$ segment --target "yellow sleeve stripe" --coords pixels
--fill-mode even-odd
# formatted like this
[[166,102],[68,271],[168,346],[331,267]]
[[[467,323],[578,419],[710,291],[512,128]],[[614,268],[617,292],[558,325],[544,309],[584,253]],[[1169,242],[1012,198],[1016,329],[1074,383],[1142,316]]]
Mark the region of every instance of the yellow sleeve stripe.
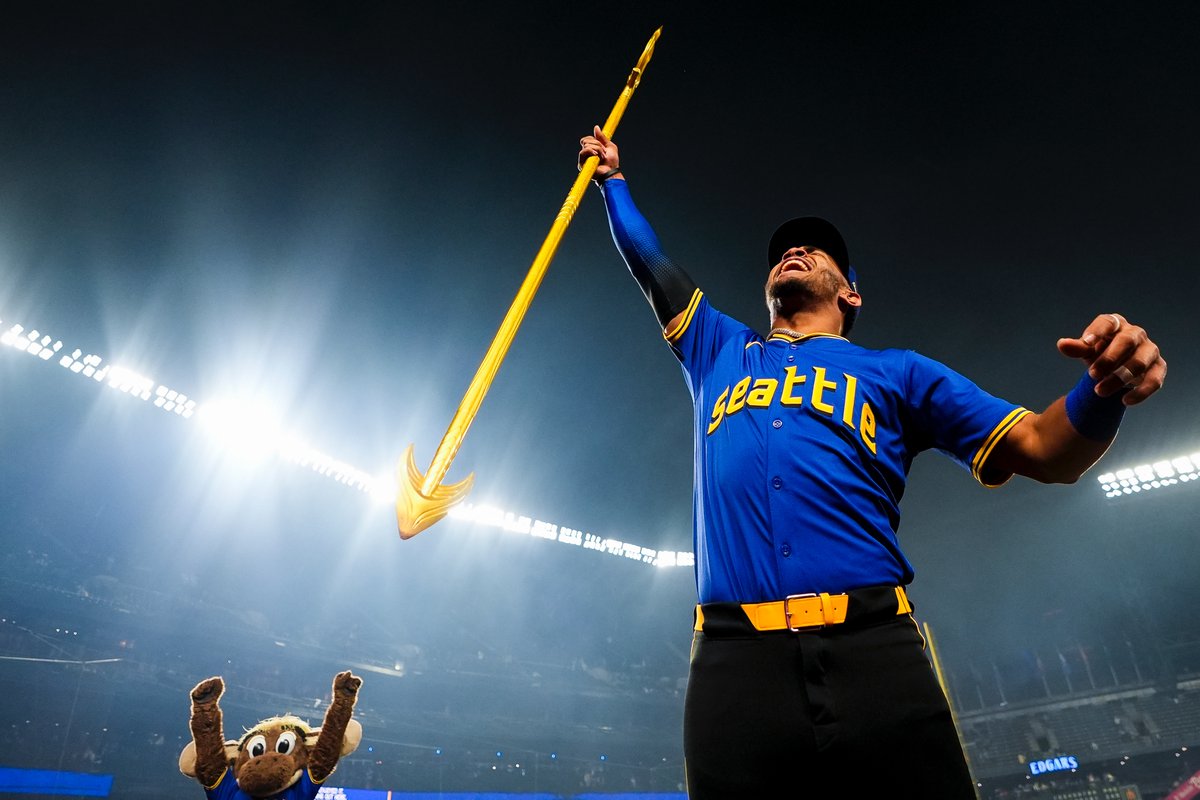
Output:
[[987,460],[993,451],[995,447],[1016,424],[1027,415],[1031,413],[1027,408],[1019,407],[1011,412],[993,429],[972,459],[971,473],[974,478],[985,486],[997,486],[1001,484],[989,485],[982,480],[982,472]]
[[697,288],[694,292],[688,305],[675,328],[664,331],[664,337],[668,342],[673,344],[679,340],[688,327],[703,296],[703,292]]

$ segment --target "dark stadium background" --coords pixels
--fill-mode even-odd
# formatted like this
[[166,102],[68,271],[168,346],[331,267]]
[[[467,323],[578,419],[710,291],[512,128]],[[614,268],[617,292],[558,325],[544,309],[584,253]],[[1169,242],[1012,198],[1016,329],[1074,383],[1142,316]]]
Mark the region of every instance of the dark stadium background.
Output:
[[[777,222],[804,212],[831,217],[847,235],[866,303],[854,336],[864,346],[912,348],[952,365],[995,393],[1040,410],[1079,376],[1053,345],[1111,310],[1149,329],[1171,365],[1166,390],[1129,414],[1104,469],[1200,451],[1195,411],[1198,211],[1196,11],[1187,3],[791,4],[787,10],[608,4],[196,4],[47,2],[0,8],[0,321],[32,325],[204,400],[235,389],[269,396],[316,445],[370,472],[387,472],[409,442],[423,470],[573,178],[577,139],[604,118],[650,32],[666,29],[617,137],[630,187],[667,248],[724,311],[763,325],[764,244]],[[0,371],[0,766],[115,774],[114,797],[199,796],[173,765],[187,734],[187,689],[207,674],[226,675],[226,732],[284,710],[320,717],[333,673],[362,663],[364,746],[337,774],[342,785],[412,791],[678,791],[682,778],[680,721],[693,597],[690,569],[665,569],[448,521],[402,544],[388,509],[308,471],[268,461],[247,469],[220,458],[197,426],[5,348]],[[900,539],[918,570],[911,597],[935,634],[984,796],[1058,796],[1134,783],[1156,798],[1200,767],[1197,490],[1187,485],[1107,502],[1090,473],[1075,486],[1045,488],[1023,480],[987,492],[949,460],[930,453],[913,468]],[[685,386],[647,307],[612,247],[596,191],[589,192],[448,478],[478,475],[472,499],[655,549],[690,550],[690,414]],[[1077,773],[1037,783],[1026,762],[1070,754],[1082,763]],[[848,796],[886,796],[886,776],[847,776]]]

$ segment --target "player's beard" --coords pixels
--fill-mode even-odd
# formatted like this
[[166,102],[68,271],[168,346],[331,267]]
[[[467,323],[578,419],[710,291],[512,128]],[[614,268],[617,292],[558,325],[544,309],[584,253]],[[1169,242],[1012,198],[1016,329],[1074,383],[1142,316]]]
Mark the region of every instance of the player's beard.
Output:
[[790,278],[778,279],[766,287],[766,304],[772,318],[789,316],[792,314],[817,308],[830,302],[835,302],[843,285],[838,277],[829,271],[822,270],[808,275]]

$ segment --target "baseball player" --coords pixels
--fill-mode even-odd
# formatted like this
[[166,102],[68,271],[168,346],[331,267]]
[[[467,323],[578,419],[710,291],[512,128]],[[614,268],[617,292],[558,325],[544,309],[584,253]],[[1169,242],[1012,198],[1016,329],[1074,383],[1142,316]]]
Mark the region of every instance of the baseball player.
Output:
[[866,350],[847,339],[862,304],[846,245],[835,226],[814,216],[793,219],[780,226],[769,242],[765,291],[771,327],[767,337],[716,310],[688,275],[664,255],[654,232],[633,204],[616,146],[598,127],[581,141],[579,160],[599,156],[596,181],[601,185],[613,237],[682,366],[694,403],[694,542],[698,599],[684,722],[685,769],[690,798],[740,798],[856,796],[975,798],[975,792],[949,710],[932,670],[905,591],[914,573],[898,542],[899,504],[913,457],[935,447],[961,463],[984,486],[1000,486],[1016,473],[1045,482],[1072,482],[1101,457],[1115,435],[1124,411],[1161,388],[1167,365],[1144,330],[1116,314],[1100,314],[1078,337],[1058,340],[1059,351],[1089,365],[1074,389],[1039,414],[991,395],[946,366],[908,350]]

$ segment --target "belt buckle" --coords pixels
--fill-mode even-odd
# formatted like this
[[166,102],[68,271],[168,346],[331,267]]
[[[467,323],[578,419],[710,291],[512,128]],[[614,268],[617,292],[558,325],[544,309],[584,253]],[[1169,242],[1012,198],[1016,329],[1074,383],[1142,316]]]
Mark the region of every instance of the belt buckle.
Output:
[[824,616],[820,625],[806,625],[802,628],[793,626],[791,622],[792,613],[789,607],[790,601],[806,598],[817,597],[817,593],[805,593],[803,594],[796,594],[785,597],[783,604],[785,619],[785,623],[789,631],[793,632],[797,632],[803,629],[814,628],[825,628]]

